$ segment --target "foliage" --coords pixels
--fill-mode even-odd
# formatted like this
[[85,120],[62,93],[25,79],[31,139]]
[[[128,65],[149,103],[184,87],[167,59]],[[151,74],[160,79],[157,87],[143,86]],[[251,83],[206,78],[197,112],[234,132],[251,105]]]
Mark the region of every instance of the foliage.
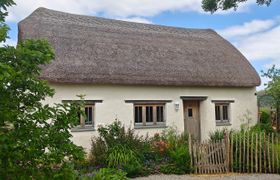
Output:
[[140,160],[135,160],[137,161],[130,161],[130,162],[123,165],[123,170],[127,173],[127,177],[136,177],[140,175],[143,176],[141,175],[146,175],[147,173],[143,167],[143,165],[138,161]]
[[134,130],[130,128],[126,129],[125,128],[121,123],[120,121],[116,121],[111,124],[104,127],[99,127],[98,130],[99,134],[101,138],[105,143],[108,149],[120,144],[124,145],[133,150],[137,153],[140,154],[147,144],[144,138],[135,134]]
[[170,127],[163,131],[161,135],[157,134],[155,136],[152,141],[152,145],[153,144],[152,148],[155,153],[156,158],[154,159],[160,164],[160,172],[168,174],[179,174],[190,173],[192,168],[191,167],[191,159],[188,148],[188,136],[187,136],[183,134],[179,134],[176,128],[172,127]]
[[103,168],[101,169],[92,173],[85,174],[85,175],[80,178],[83,180],[127,180],[126,175],[126,173],[121,170],[117,169],[107,168]]
[[271,109],[269,108],[273,107],[274,103],[274,98],[269,95],[264,91],[266,90],[262,90],[257,92],[258,106],[261,108],[266,108]]
[[[114,123],[98,129],[100,137],[93,139],[91,154],[93,160],[94,158],[95,165],[102,165],[99,163],[106,161],[107,167],[114,168],[119,168],[125,171],[128,177],[135,177],[141,175],[146,175],[149,173],[166,172],[179,174],[186,173],[190,173],[191,171],[190,155],[188,149],[188,137],[185,135],[180,135],[176,129],[172,127],[165,129],[161,134],[157,134],[152,138],[145,138],[135,135],[133,130],[127,129],[127,131],[119,121],[115,121]],[[103,157],[97,161],[99,154]]]
[[263,124],[271,123],[270,114],[269,110],[263,110],[265,109],[261,110],[260,123],[265,123]]
[[93,165],[99,165],[104,166],[106,163],[106,158],[107,148],[105,143],[102,139],[101,137],[96,137],[92,138],[92,141],[90,155],[90,160]]
[[150,150],[150,147],[148,139],[145,139],[141,136],[135,135],[134,131],[129,128],[127,129],[118,121],[113,122],[113,123],[103,127],[98,127],[99,137],[92,140],[91,157],[91,162],[95,165],[106,165],[109,167],[120,168],[127,172],[127,177],[134,177],[144,173],[143,168],[143,163],[145,159],[146,153],[148,154]]
[[226,128],[222,128],[224,129],[217,129],[214,131],[209,133],[210,140],[214,142],[217,141],[223,140],[224,138],[225,133],[228,131]]
[[120,144],[115,146],[111,149],[110,150],[108,154],[107,160],[109,168],[110,167],[122,167],[122,166],[130,163],[134,161],[138,161],[138,160],[135,153],[130,149],[129,148],[124,146]]
[[266,94],[272,97],[274,101],[273,100],[274,104],[273,104],[276,109],[277,113],[277,117],[280,117],[280,69],[277,69],[274,64],[272,67],[273,68],[268,69],[267,72],[262,71],[262,77],[268,78],[269,80],[269,81],[266,85]]
[[171,162],[175,164],[176,168],[183,172],[184,173],[190,173],[192,168],[191,167],[191,159],[190,154],[188,148],[188,146],[184,145],[178,147],[174,150],[169,151]]
[[250,131],[253,133],[258,133],[265,132],[263,133],[267,134],[275,133],[275,131],[270,123],[259,123],[255,125],[256,126],[251,127]]
[[[223,10],[227,10],[233,8],[236,10],[237,9],[239,4],[248,0],[202,0],[202,7],[204,11],[213,13],[217,11],[219,9]],[[272,0],[256,0],[256,3],[259,5],[264,5],[269,6],[271,4]]]
[[[77,121],[77,114],[80,110],[82,103],[64,104],[57,104],[53,106],[43,105],[44,99],[54,96],[54,90],[49,87],[46,82],[42,81],[39,77],[41,70],[41,66],[49,63],[54,57],[54,51],[46,40],[26,40],[19,43],[17,47],[5,46],[0,48],[0,145],[0,177],[4,179],[16,179],[20,177],[22,179],[39,179],[44,177],[55,178],[64,175],[71,175],[72,168],[67,164],[73,160],[84,158],[84,152],[82,148],[75,145],[70,139],[71,135],[69,129],[74,126]],[[6,8],[13,4],[13,1],[8,0],[0,1],[0,41],[4,41],[7,37],[7,27],[4,23],[4,17],[7,15]]]
[[160,172],[164,174],[184,174],[184,173],[180,168],[179,170],[175,164],[167,163],[168,164],[164,164],[160,166]]

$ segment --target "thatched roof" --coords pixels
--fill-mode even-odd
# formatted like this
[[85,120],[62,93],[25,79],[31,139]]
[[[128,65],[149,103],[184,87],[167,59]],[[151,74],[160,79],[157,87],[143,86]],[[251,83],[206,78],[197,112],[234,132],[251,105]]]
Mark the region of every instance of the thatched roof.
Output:
[[143,85],[164,85],[187,86],[216,86],[239,87],[252,87],[260,84],[260,79],[255,70],[241,53],[227,41],[220,36],[215,31],[208,29],[207,30],[178,28],[121,21],[88,16],[75,15],[51,10],[43,8],[39,8],[28,17],[19,23],[19,39],[36,38],[47,38],[55,48],[56,54],[55,60],[49,65],[43,68],[42,78],[51,82],[62,83],[75,83]]

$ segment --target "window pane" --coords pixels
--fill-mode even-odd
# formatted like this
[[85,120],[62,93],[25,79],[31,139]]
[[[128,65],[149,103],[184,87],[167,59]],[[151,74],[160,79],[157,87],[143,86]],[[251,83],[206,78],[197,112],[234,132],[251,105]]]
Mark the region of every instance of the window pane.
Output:
[[228,120],[228,107],[229,106],[225,105],[223,107],[223,120]]
[[77,122],[79,126],[81,122],[81,113],[78,112],[77,114],[78,116]]
[[193,117],[193,112],[192,108],[188,108],[188,117]]
[[139,106],[135,107],[135,123],[141,123],[142,121],[142,107],[137,107]]
[[146,106],[146,122],[153,122],[153,107],[151,106]]
[[164,120],[163,116],[164,118],[163,113],[163,106],[157,106],[156,110],[157,108],[157,122],[164,122]]
[[85,124],[90,125],[88,124],[92,124],[93,114],[92,113],[92,109],[93,111],[92,107],[85,107],[85,116],[86,114],[85,119]]
[[215,108],[215,114],[216,120],[221,120],[220,113],[220,106],[216,105]]

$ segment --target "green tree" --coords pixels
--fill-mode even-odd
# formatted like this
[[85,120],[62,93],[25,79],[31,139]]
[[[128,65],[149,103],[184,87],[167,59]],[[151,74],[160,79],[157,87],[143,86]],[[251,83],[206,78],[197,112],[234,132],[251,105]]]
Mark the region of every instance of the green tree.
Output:
[[268,83],[266,85],[266,94],[271,96],[273,99],[273,105],[275,106],[277,115],[278,128],[279,130],[280,120],[280,84],[280,69],[277,69],[274,64],[272,67],[273,68],[268,69],[267,72],[262,71],[262,76],[267,78],[270,79]]
[[[54,57],[54,51],[46,40],[27,40],[19,43],[16,47],[8,46],[0,47],[0,179],[40,179],[48,177],[48,179],[60,178],[67,175],[67,179],[74,178],[73,170],[69,164],[72,160],[81,159],[85,156],[82,147],[76,146],[70,139],[71,135],[69,129],[75,125],[78,120],[77,113],[80,113],[82,103],[68,104],[57,104],[53,106],[45,105],[42,102],[47,98],[54,96],[54,90],[49,87],[47,82],[40,80],[39,76],[41,71],[40,67],[49,63]],[[5,23],[5,18],[7,15],[7,8],[15,3],[11,0],[2,0],[0,3],[0,43],[4,43],[7,37],[8,27]]]
[[[239,4],[242,3],[246,2],[248,0],[202,0],[202,7],[204,11],[213,13],[217,11],[219,9],[223,10],[227,10],[233,8],[236,10],[237,9]],[[271,4],[272,0],[256,0],[256,3],[259,5],[264,5],[269,6]]]

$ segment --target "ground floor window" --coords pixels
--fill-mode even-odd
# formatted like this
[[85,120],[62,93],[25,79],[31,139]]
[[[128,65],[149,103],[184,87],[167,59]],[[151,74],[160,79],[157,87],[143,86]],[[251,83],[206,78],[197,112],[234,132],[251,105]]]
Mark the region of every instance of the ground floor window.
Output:
[[80,117],[80,124],[83,125],[92,125],[93,127],[94,118],[93,113],[94,115],[94,105],[86,105],[84,108],[85,113],[84,116]]
[[229,103],[216,103],[215,106],[215,114],[216,124],[221,124],[228,123],[230,122],[230,118],[229,113],[230,115],[229,109],[230,111],[230,107]]
[[164,124],[165,122],[165,106],[163,105],[157,104],[159,105],[134,105],[134,117],[135,125],[139,125],[143,126],[150,125],[155,125]]

